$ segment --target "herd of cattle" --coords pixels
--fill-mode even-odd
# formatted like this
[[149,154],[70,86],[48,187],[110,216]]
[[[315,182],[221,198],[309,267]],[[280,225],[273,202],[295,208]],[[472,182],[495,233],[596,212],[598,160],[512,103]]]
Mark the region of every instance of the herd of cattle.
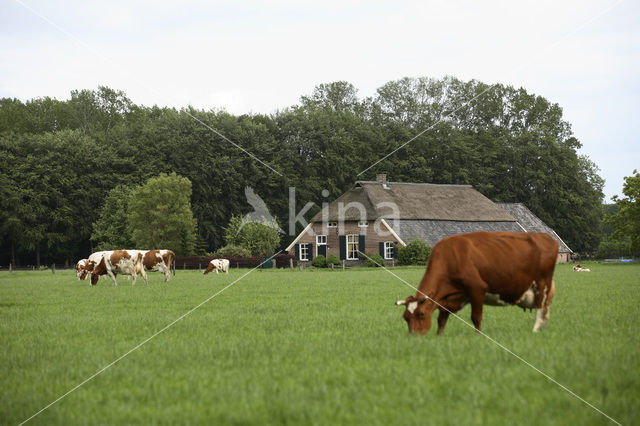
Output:
[[[110,275],[114,285],[117,285],[116,274],[131,275],[133,286],[136,281],[139,274],[148,286],[147,271],[158,271],[164,274],[166,283],[170,280],[172,267],[175,275],[175,254],[170,250],[162,249],[160,250],[118,250],[94,252],[86,259],[81,259],[76,265],[76,275],[79,280],[85,280],[89,275],[91,284],[96,285],[101,275]],[[205,274],[215,270],[217,274],[219,270],[228,273],[229,267],[229,259],[212,259],[204,273]]]
[[[439,309],[437,334],[442,334],[450,313],[456,315],[466,304],[471,303],[471,319],[476,329],[480,331],[483,309],[483,305],[506,306],[514,305],[528,310],[537,309],[533,331],[537,332],[548,324],[550,305],[555,293],[553,276],[558,254],[558,243],[547,233],[475,232],[445,237],[433,247],[427,268],[415,295],[395,303],[405,306],[404,317],[410,333],[426,334],[431,326],[431,314]],[[133,285],[139,273],[148,285],[146,271],[159,271],[164,273],[166,283],[170,278],[170,272],[175,256],[171,250],[115,250],[97,252],[78,262],[76,267],[78,279],[84,280],[90,274],[92,286],[97,283],[100,275],[108,274],[117,286],[116,274],[132,275]],[[230,262],[226,259],[212,259],[204,272],[221,271],[228,273]],[[589,271],[577,265],[575,271]]]

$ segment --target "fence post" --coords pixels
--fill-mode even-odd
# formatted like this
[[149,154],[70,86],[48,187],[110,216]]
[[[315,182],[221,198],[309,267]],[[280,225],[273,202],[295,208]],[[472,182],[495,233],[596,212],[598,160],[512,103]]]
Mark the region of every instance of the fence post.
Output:
[[345,268],[345,264],[346,262],[343,258],[342,263],[342,267],[343,271]]
[[186,270],[186,262],[183,262],[183,270]]
[[292,270],[293,268],[293,258],[291,258],[289,259],[290,267]]
[[10,261],[9,266],[9,273],[12,273],[12,264]]
[[55,274],[55,263],[53,263],[51,267],[52,273],[53,274]]
[[201,263],[199,263],[198,266],[198,270],[201,271]]

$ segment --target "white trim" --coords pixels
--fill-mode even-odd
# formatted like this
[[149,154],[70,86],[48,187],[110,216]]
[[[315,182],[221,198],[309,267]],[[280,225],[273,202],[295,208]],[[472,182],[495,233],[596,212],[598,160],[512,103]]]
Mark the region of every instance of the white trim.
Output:
[[303,230],[294,240],[285,250],[287,252],[291,250],[294,246],[302,237],[309,229],[313,225],[313,221],[312,223],[309,223]]
[[[301,243],[299,249],[299,261],[307,262],[311,259],[309,259],[310,253],[310,248],[307,246],[312,245],[309,243]],[[306,258],[302,259],[302,255],[303,245],[305,250],[306,256]]]
[[[318,252],[319,246],[323,246],[327,247],[327,239],[328,235],[326,234],[319,234],[317,235],[316,236],[316,257],[318,256]],[[324,243],[319,243],[318,241],[318,237],[324,237],[325,241]]]
[[[358,252],[364,250],[364,248],[360,248],[359,244],[360,240],[360,234],[346,234],[345,237],[346,248],[345,259],[348,260],[358,260],[359,258],[357,255]],[[349,247],[350,244],[357,244],[358,246],[357,250],[356,251],[356,257],[354,257],[350,258],[349,256],[350,252]],[[350,243],[349,241],[349,237],[356,237],[356,241]]]
[[394,242],[390,241],[387,241],[383,242],[383,250],[384,254],[383,259],[386,260],[391,260],[394,258],[393,255],[393,249],[392,252],[392,256],[390,257],[386,257],[387,253],[387,244],[391,244],[391,248],[393,248],[393,246]]
[[385,220],[386,219],[381,219],[381,223],[385,225],[394,238],[396,238],[398,241],[402,246],[406,246],[406,244],[398,235],[390,226]]

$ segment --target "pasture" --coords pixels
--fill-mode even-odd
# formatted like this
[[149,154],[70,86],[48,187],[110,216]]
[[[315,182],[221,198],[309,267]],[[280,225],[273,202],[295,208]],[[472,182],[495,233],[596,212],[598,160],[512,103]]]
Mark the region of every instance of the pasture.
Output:
[[[408,336],[400,308],[394,302],[416,292],[382,269],[356,269],[345,271],[320,271],[264,270],[251,273],[31,420],[28,424],[446,424],[613,424],[606,418],[452,316],[443,336],[436,336],[434,327],[427,337]],[[54,274],[48,271],[0,273],[0,382],[0,424],[19,424],[244,274],[248,269],[204,276],[197,271],[181,271],[166,285],[160,273],[150,273],[148,288],[139,280],[135,287],[121,276],[117,288],[103,277],[95,288],[77,280],[73,271],[58,271]],[[591,273],[573,273],[570,264],[558,265],[555,275],[557,293],[552,305],[549,327],[533,335],[534,314],[518,308],[484,307],[483,331],[622,424],[637,423],[640,418],[640,265],[586,264]],[[424,268],[395,268],[393,272],[417,287]],[[470,307],[464,307],[460,317],[469,322]]]

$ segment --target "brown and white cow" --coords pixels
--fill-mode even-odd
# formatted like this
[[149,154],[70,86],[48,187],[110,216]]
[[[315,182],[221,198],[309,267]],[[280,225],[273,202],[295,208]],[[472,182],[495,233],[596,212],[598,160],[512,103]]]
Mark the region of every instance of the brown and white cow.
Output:
[[85,267],[88,261],[88,259],[81,259],[76,263],[75,267],[76,271],[76,275],[79,281],[80,280],[84,280],[86,277],[87,273],[85,269]]
[[[77,271],[77,275],[80,280],[85,280],[87,276],[91,275],[91,274],[94,269],[100,262],[104,254],[108,252],[105,251],[99,251],[91,254],[88,258],[84,263],[82,271]],[[80,264],[80,262],[77,263]]]
[[[103,252],[98,263],[91,269],[91,285],[97,284],[100,275],[108,274],[113,279],[113,284],[117,286],[116,276],[118,273],[132,276],[132,285],[135,285],[138,273],[141,273],[146,283],[146,273],[143,267],[141,267],[143,256],[141,252],[132,250],[130,254],[128,250],[116,250]],[[91,264],[91,255],[90,262]]]
[[579,265],[573,266],[572,270],[575,272],[590,272],[590,270],[589,268],[585,268],[578,264]]
[[228,273],[230,263],[228,259],[214,259],[209,262],[209,263],[203,274],[206,274],[214,270],[215,270],[216,274],[218,274],[219,270]]
[[536,332],[548,324],[549,309],[555,290],[553,279],[559,244],[546,233],[475,232],[452,236],[441,240],[433,248],[426,271],[421,281],[416,295],[395,303],[405,306],[404,318],[411,333],[426,334],[431,326],[431,316],[434,310],[439,309],[437,334],[442,334],[450,313],[456,313],[467,303],[471,303],[471,317],[476,329],[480,332],[483,304],[502,306],[515,305],[536,310],[536,320],[532,331]]
[[[169,282],[171,267],[176,254],[170,250],[163,249],[157,250],[140,251],[143,255],[142,267],[147,271],[159,271],[163,273],[165,277],[165,282]],[[147,284],[146,274],[144,274],[145,282]]]

